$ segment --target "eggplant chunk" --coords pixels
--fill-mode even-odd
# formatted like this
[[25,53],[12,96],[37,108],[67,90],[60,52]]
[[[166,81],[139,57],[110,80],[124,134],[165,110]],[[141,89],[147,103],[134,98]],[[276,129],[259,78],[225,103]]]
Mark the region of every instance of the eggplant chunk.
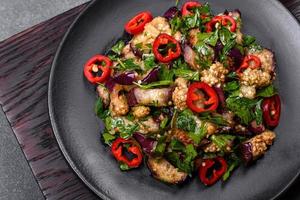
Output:
[[147,164],[154,178],[155,178],[161,181],[172,184],[178,184],[186,180],[188,174],[184,172],[181,172],[165,159],[159,159],[151,157],[149,157]]
[[145,89],[135,88],[134,91],[134,95],[138,105],[152,106],[159,107],[167,106],[170,100],[171,100],[172,90],[171,88],[165,88],[149,89]]
[[110,101],[110,95],[108,90],[105,86],[101,85],[98,85],[97,88],[98,96],[101,98],[104,105],[106,108],[109,105]]
[[241,144],[240,147],[240,153],[245,163],[248,164],[255,160],[264,155],[268,148],[268,147],[272,145],[274,140],[276,136],[274,132],[269,130],[267,130],[261,133],[262,134],[257,135]]

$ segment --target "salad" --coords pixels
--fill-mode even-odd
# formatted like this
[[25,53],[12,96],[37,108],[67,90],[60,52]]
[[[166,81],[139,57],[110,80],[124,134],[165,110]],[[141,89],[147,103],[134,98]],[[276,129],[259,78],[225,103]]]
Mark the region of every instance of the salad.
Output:
[[101,137],[103,141],[111,150],[111,154],[116,160],[121,170],[126,171],[147,165],[153,177],[161,181],[172,184],[181,184],[190,177],[197,176],[204,185],[209,186],[220,180],[225,181],[230,177],[233,171],[243,163],[249,166],[264,154],[273,143],[276,136],[273,130],[279,123],[281,108],[280,98],[273,83],[276,77],[274,52],[258,44],[254,36],[242,34],[242,18],[239,10],[229,11],[214,15],[208,3],[203,4],[195,1],[185,2],[181,9],[176,6],[171,8],[162,16],[155,17],[148,11],[140,12],[125,24],[125,37],[116,42],[106,55],[96,55],[89,59],[84,67],[84,75],[89,82],[96,85],[97,97],[95,109],[96,115],[101,118],[105,125]]

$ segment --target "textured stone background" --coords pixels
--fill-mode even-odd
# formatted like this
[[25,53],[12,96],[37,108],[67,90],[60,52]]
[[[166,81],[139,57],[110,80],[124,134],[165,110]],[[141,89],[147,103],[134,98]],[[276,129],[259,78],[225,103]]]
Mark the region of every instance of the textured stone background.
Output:
[[[10,128],[1,108],[0,109],[0,200],[36,200],[43,199],[43,197],[21,150]],[[0,0],[0,41],[5,39],[40,22],[41,22],[87,1],[88,0]]]

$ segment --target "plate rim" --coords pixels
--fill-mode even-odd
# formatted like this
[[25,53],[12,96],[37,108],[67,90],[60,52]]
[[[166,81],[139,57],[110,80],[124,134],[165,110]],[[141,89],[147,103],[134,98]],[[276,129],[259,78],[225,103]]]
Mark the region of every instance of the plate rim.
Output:
[[[55,121],[53,104],[52,103],[52,96],[54,76],[54,72],[58,62],[59,57],[61,53],[63,47],[68,37],[70,32],[74,29],[79,22],[82,17],[95,5],[98,0],[92,0],[78,15],[74,20],[67,30],[59,44],[52,62],[51,67],[48,86],[48,111],[50,119],[51,126],[56,140],[61,151],[68,164],[76,174],[84,183],[87,186],[99,197],[105,200],[111,200],[112,198],[108,196],[104,191],[100,191],[93,186],[76,166],[70,156],[65,146],[62,141],[62,138],[60,137],[56,122]],[[281,197],[293,184],[300,176],[300,168],[293,178],[273,197],[269,200],[275,200]],[[278,9],[288,14],[300,27],[300,21],[278,0],[274,0],[272,1],[268,1],[272,4]],[[205,0],[208,2],[210,0]]]

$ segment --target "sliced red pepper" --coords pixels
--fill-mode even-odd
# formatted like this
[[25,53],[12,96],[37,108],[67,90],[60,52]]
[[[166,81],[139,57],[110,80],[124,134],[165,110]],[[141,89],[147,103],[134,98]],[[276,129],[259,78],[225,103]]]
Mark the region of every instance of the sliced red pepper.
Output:
[[[84,74],[88,81],[94,84],[98,83],[102,83],[106,81],[110,75],[111,71],[111,68],[110,68],[112,64],[111,60],[107,57],[102,55],[95,55],[86,62],[84,69]],[[100,71],[102,71],[101,75],[98,75]]]
[[181,55],[181,50],[179,42],[176,39],[169,35],[164,33],[158,35],[153,44],[153,52],[157,60],[163,63],[167,63],[177,58]]
[[209,159],[204,159],[200,167],[199,168],[199,177],[202,183],[208,186],[212,185],[218,181],[227,170],[227,164],[226,160],[222,157],[215,157],[217,158]]
[[213,111],[217,109],[219,102],[218,96],[215,90],[207,84],[203,82],[196,82],[192,84],[191,84],[188,90],[187,97],[187,104],[188,106],[192,111],[200,113],[201,112]]
[[[142,162],[142,158],[143,158],[141,151],[138,145],[131,139],[126,139],[128,140],[121,138],[117,138],[112,144],[111,151],[114,156],[118,161],[127,165],[131,168],[135,168],[139,166]],[[132,159],[127,158],[125,154],[124,156],[124,151],[125,149],[130,153],[134,155],[134,158]]]
[[276,94],[276,95],[264,99],[262,103],[263,117],[264,121],[266,125],[273,128],[277,126],[278,126],[281,112],[281,103],[279,95]]
[[241,74],[243,71],[249,67],[252,69],[255,69],[260,67],[261,66],[261,62],[259,58],[257,56],[251,55],[249,55],[245,57],[240,67],[237,71],[237,74]]
[[151,13],[148,11],[144,11],[146,12],[142,12],[133,17],[133,18],[126,23],[125,28],[125,29],[127,33],[135,35],[141,33],[144,29],[145,25],[151,21],[152,21],[153,17]]
[[181,12],[182,12],[182,16],[185,16],[193,14],[191,11],[192,9],[196,7],[200,7],[201,5],[201,3],[193,1],[188,1],[190,2],[186,2],[183,6]]
[[212,32],[214,27],[216,23],[220,23],[221,25],[226,26],[228,25],[228,22],[230,22],[230,30],[231,32],[235,32],[237,27],[236,21],[230,16],[226,15],[222,15],[220,16],[216,16],[211,19],[211,21],[206,24],[206,32]]

